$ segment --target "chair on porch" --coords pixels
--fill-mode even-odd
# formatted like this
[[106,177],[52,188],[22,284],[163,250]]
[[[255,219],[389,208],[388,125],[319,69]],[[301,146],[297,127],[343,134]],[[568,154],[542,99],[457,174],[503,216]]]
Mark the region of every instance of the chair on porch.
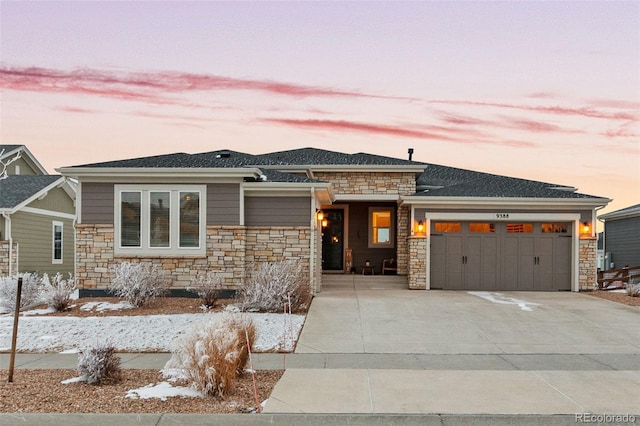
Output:
[[389,258],[387,259],[383,259],[382,264],[382,275],[386,275],[386,271],[391,271],[392,274],[397,274],[397,264],[394,258]]

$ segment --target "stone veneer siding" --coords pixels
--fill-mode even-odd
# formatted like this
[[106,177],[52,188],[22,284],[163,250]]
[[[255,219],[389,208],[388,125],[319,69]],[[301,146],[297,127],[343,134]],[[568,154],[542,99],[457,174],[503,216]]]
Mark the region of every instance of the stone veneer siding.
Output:
[[579,290],[592,290],[597,288],[597,238],[581,238],[579,241]]
[[[415,174],[411,172],[407,173],[375,172],[314,172],[314,178],[331,183],[334,194],[339,195],[345,194],[366,195],[410,195],[416,192]],[[410,209],[400,206],[397,212],[396,250],[398,274],[405,275],[409,273],[409,256],[407,240],[410,234]]]
[[0,241],[0,276],[7,276],[10,269],[13,275],[18,271],[18,244],[16,243],[13,244],[13,251],[10,255],[10,241]]
[[424,290],[426,289],[426,271],[427,241],[425,237],[419,236],[408,237],[408,247],[409,257],[411,260],[408,270],[408,281],[409,289]]
[[183,288],[188,286],[193,278],[201,271],[218,271],[224,275],[227,289],[239,289],[245,282],[248,266],[252,263],[300,258],[306,271],[309,267],[310,241],[310,227],[255,227],[233,226],[208,226],[206,240],[207,248],[205,256],[188,256],[142,257],[114,255],[114,229],[112,225],[90,225],[78,224],[76,232],[76,275],[80,289],[105,289],[112,278],[108,268],[114,264],[128,261],[148,263],[158,265],[172,281],[172,288]]

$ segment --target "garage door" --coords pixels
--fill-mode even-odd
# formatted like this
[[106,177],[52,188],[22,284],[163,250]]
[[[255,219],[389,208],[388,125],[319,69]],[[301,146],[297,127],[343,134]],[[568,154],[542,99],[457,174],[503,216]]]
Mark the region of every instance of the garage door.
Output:
[[433,221],[431,231],[431,260],[430,264],[432,289],[468,290],[489,290],[554,291],[571,289],[571,233],[572,227],[570,223],[449,222],[443,221]]

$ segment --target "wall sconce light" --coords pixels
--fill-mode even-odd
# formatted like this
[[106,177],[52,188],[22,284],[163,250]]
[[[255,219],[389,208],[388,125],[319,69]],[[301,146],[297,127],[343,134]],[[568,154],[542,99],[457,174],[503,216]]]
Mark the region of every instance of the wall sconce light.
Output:
[[424,231],[424,225],[423,221],[419,221],[416,226],[416,229],[417,233],[422,234]]
[[325,219],[323,219],[321,223],[323,228],[326,228],[328,225],[328,221]]
[[581,229],[581,233],[584,234],[590,234],[591,228],[589,223],[585,221],[585,222],[582,223]]
[[322,210],[318,210],[316,214],[317,214],[317,220],[322,221],[324,220],[324,212]]

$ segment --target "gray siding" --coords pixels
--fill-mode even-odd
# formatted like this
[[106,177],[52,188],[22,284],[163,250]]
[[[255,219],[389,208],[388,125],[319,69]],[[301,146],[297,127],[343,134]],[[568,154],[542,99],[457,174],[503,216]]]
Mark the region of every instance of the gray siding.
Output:
[[633,267],[640,266],[640,217],[631,217],[622,219],[605,221],[605,251],[612,253],[612,260],[616,269],[622,268],[626,265]]
[[73,201],[63,188],[56,188],[48,192],[47,196],[42,200],[36,200],[29,204],[28,207],[60,212],[75,215],[75,207]]
[[248,226],[310,226],[311,216],[311,201],[310,197],[247,197],[245,200],[245,224]]
[[229,183],[227,184],[211,184],[207,185],[207,225],[240,225],[240,184]]
[[82,205],[81,210],[81,223],[86,224],[114,224],[114,184],[110,183],[82,183],[81,188],[82,195],[81,200]]
[[[19,272],[33,272],[53,274],[60,272],[65,274],[73,272],[74,264],[74,238],[73,221],[69,219],[61,219],[48,216],[20,212],[11,216],[12,236],[14,242],[19,244]],[[53,254],[53,221],[63,222],[63,264],[53,264],[52,260]]]
[[[38,171],[37,173],[28,163],[23,156],[15,162],[10,165],[7,171],[8,175],[15,175],[16,170],[16,166],[19,166],[20,170],[20,175],[29,175],[42,174]],[[14,157],[9,157],[12,158]]]

